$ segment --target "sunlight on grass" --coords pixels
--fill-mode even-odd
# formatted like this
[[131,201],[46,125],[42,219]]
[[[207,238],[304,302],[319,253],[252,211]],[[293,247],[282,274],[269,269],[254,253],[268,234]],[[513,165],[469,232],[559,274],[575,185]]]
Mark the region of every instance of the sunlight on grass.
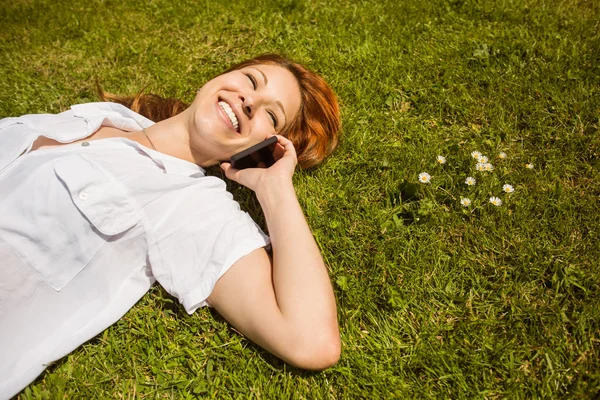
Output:
[[[204,309],[190,316],[157,285],[115,325],[56,364],[20,394],[20,398],[382,398],[593,398],[600,390],[600,244],[600,186],[599,3],[593,1],[467,0],[331,2],[295,0],[227,1],[26,1],[7,2],[1,9],[0,117],[62,111],[72,104],[95,101],[95,80],[111,93],[132,94],[146,86],[149,92],[190,101],[198,87],[232,63],[264,52],[283,52],[325,75],[341,100],[344,127],[341,148],[318,170],[295,174],[296,190],[330,270],[338,301],[343,347],[341,362],[323,373],[309,373],[289,367],[239,335],[212,310]],[[258,206],[248,190],[230,185],[235,196],[247,210]],[[479,172],[473,151],[488,157]],[[503,203],[496,207],[489,198],[498,198]]]

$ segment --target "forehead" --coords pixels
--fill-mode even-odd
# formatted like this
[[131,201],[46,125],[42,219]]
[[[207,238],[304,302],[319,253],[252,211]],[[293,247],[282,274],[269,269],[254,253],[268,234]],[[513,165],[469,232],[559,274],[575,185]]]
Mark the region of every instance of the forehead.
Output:
[[276,65],[263,64],[259,64],[243,68],[243,70],[248,70],[257,74],[257,78],[262,80],[264,75],[268,82],[265,88],[268,92],[274,96],[282,103],[289,122],[293,119],[299,111],[301,103],[301,96],[298,82],[294,75],[287,69]]

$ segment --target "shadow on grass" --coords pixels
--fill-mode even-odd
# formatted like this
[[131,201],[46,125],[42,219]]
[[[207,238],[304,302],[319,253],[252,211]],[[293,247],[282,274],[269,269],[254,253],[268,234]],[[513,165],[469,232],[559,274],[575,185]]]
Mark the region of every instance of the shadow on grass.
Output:
[[316,375],[320,373],[319,371],[312,371],[300,369],[288,364],[249,340],[227,322],[213,307],[209,309],[211,315],[215,321],[226,324],[228,333],[241,336],[246,340],[246,347],[250,348],[254,352],[274,370],[288,372],[295,376],[304,377],[308,377]]

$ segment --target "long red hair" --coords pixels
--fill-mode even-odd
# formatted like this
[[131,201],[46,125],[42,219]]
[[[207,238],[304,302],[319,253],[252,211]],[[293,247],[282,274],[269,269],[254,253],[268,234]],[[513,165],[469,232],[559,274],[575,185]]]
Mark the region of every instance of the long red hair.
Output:
[[[299,85],[301,96],[301,104],[300,111],[284,131],[283,135],[289,138],[293,143],[297,152],[299,165],[305,169],[317,166],[334,151],[338,144],[338,134],[340,127],[340,112],[336,96],[323,78],[301,65],[279,55],[273,54],[266,54],[239,63],[229,68],[225,73],[254,65],[275,65],[285,68],[294,75]],[[119,96],[104,92],[101,88],[97,88],[100,98],[104,101],[111,101],[122,104],[149,119],[157,122],[178,114],[190,106],[179,99],[165,98],[151,94],[144,94],[143,91],[134,96]]]

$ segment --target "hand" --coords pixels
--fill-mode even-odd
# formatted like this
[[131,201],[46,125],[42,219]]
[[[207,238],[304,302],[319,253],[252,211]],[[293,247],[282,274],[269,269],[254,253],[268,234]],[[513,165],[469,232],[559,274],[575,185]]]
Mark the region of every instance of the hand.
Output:
[[226,162],[221,163],[220,165],[225,174],[228,178],[245,186],[256,192],[260,190],[267,190],[272,185],[280,185],[283,183],[290,183],[297,163],[297,158],[295,149],[291,141],[283,136],[277,135],[278,142],[274,151],[274,155],[275,163],[270,167],[265,169],[264,165],[255,168],[249,168],[241,170],[233,168],[230,163]]

